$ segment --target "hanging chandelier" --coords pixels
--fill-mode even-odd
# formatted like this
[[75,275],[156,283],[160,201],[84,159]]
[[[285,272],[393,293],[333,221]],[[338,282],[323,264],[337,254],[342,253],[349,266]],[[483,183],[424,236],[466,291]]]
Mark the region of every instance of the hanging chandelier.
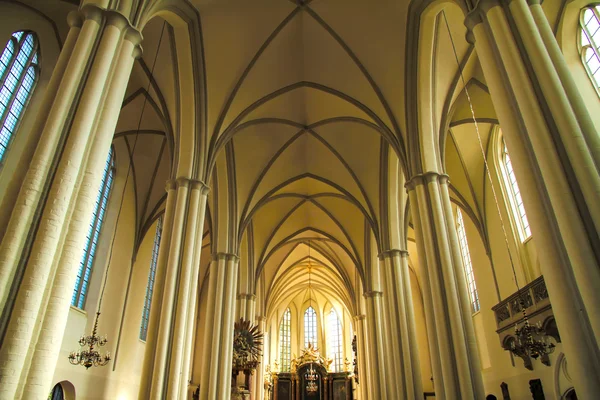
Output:
[[537,360],[541,356],[543,361],[549,354],[553,353],[556,346],[549,340],[549,336],[539,321],[535,326],[530,323],[526,313],[524,301],[521,298],[520,305],[523,311],[523,316],[524,322],[522,328],[515,324],[515,340],[510,342],[510,351],[514,354],[520,357],[527,356]]
[[96,318],[91,335],[85,336],[84,334],[79,340],[80,350],[71,352],[68,357],[70,363],[74,365],[80,365],[88,369],[93,366],[106,366],[111,359],[110,352],[107,352],[102,356],[99,351],[95,349],[96,346],[101,347],[107,343],[106,335],[101,337],[97,335],[97,328],[100,312],[96,312]]
[[309,393],[314,393],[318,391],[318,386],[316,382],[319,380],[319,376],[316,372],[313,367],[313,363],[311,363],[305,375],[306,385],[306,392]]
[[445,12],[442,12],[450,39],[466,97],[470,108],[471,115],[474,125],[487,176],[499,218],[506,247],[508,254],[521,309],[523,314],[523,327],[515,326],[515,340],[511,342],[510,351],[518,357],[530,357],[534,359],[541,357],[544,364],[549,365],[547,356],[553,352],[556,346],[549,341],[549,335],[540,323],[531,326],[526,312],[526,308],[518,281],[516,273],[513,259],[509,244],[508,236],[500,208],[494,184],[492,178],[480,132],[473,105],[463,73],[463,69],[460,63]]

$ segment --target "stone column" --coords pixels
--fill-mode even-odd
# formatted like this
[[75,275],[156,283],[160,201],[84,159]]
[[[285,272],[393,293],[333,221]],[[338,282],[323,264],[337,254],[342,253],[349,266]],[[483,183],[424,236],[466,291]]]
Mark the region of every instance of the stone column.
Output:
[[154,323],[151,319],[146,352],[146,364],[152,363],[144,368],[140,396],[155,399],[170,398],[177,399],[186,397],[190,370],[190,356],[194,333],[194,326],[197,298],[200,251],[208,188],[203,182],[179,177],[175,182],[176,189],[170,188],[174,197],[172,225],[169,230],[168,243],[161,243],[161,249],[165,249],[165,254],[159,254],[159,262],[165,262],[164,272],[159,268],[161,284],[154,293],[152,310],[159,311],[159,316],[153,313]]
[[[254,400],[264,400],[264,390],[263,386],[264,380],[265,362],[265,358],[264,356],[266,344],[263,338],[263,350],[259,358],[259,364],[253,376],[252,396],[251,398]],[[258,316],[256,318],[256,322],[260,331],[264,334],[266,333],[266,317]]]
[[167,182],[166,186],[167,198],[161,238],[161,244],[158,255],[152,302],[150,311],[149,324],[146,341],[146,346],[142,373],[140,387],[140,398],[149,398],[157,347],[158,331],[160,324],[162,300],[164,293],[168,259],[172,234],[174,226],[174,216],[177,198],[176,182],[171,180]]
[[423,279],[422,285],[429,288],[424,291],[425,303],[428,331],[434,345],[431,349],[432,359],[439,358],[439,368],[434,368],[435,393],[437,399],[479,399],[485,397],[476,340],[474,332],[468,295],[456,232],[447,189],[447,176],[433,172],[413,177],[407,184]]
[[[579,181],[575,171],[581,168],[572,164],[564,142],[568,142],[571,150],[583,151],[588,141],[580,139],[587,129],[580,115],[576,117],[581,128],[570,137],[558,119],[566,118],[555,114],[569,114],[572,121],[573,111],[564,100],[564,92],[560,102],[538,96],[534,88],[535,81],[541,81],[542,75],[538,77],[535,69],[529,70],[525,67],[532,57],[523,58],[519,48],[525,48],[525,40],[532,47],[531,39],[526,40],[509,28],[505,9],[490,1],[485,7],[479,7],[468,16],[466,24],[472,32],[471,38],[474,43],[496,108],[519,184],[529,190],[522,190],[523,201],[527,212],[545,280],[565,351],[571,361],[569,366],[575,387],[582,397],[592,397],[600,391],[600,352],[598,340],[600,336],[600,310],[597,306],[600,300],[597,289],[600,284],[600,262],[594,244],[599,236],[591,217],[583,218],[581,213],[598,207],[580,190],[588,183]],[[527,16],[527,10],[515,3],[509,9],[511,16],[521,27],[526,26],[537,31]],[[554,48],[554,66],[559,62]],[[554,108],[550,111],[545,110],[546,103]],[[595,188],[593,183],[587,190]],[[535,45],[539,52],[540,43]]]
[[385,363],[386,355],[383,346],[383,329],[381,317],[382,313],[381,306],[383,293],[380,291],[370,291],[364,293],[366,308],[366,326],[368,333],[367,351],[369,359],[369,373],[371,377],[369,381],[370,386],[369,391],[370,395],[369,398],[377,399],[382,398],[387,398],[386,375],[385,371],[386,369]]
[[396,386],[396,395],[402,398],[416,398],[421,397],[423,392],[418,351],[416,340],[415,322],[407,258],[409,253],[404,250],[389,250],[380,254],[379,258],[383,264],[384,289],[387,294],[384,298],[384,307],[388,316],[388,331],[387,335],[391,340],[391,352],[387,355],[393,359],[393,382]]
[[102,18],[101,14],[87,10],[87,12],[73,13],[69,16],[70,31],[49,83],[33,129],[41,131],[40,140],[23,181],[4,236],[0,245],[0,309],[4,309],[13,278],[41,195],[44,191],[44,185],[56,152],[66,123],[85,73],[86,66],[91,60],[93,47],[98,35]]
[[[122,45],[110,83],[98,126],[77,197],[75,208],[70,221],[48,302],[45,308],[39,338],[36,345],[27,379],[23,398],[39,398],[50,392],[53,374],[57,361],[67,322],[72,294],[79,268],[84,242],[93,212],[98,191],[102,180],[104,167],[112,141],[114,132],[127,85],[134,61],[141,53],[140,48],[141,37],[135,29],[129,28]],[[126,20],[122,17],[113,23],[126,26]]]
[[223,396],[228,396],[230,392],[233,346],[233,329],[235,314],[237,276],[239,271],[239,256],[229,253],[216,253],[210,265],[208,289],[207,323],[202,352],[200,395],[200,400],[211,400]]
[[[52,281],[53,268],[56,258],[60,257],[61,240],[67,232],[68,227],[67,220],[71,206],[76,200],[78,182],[82,177],[81,172],[84,168],[93,142],[97,111],[103,107],[105,98],[113,96],[104,89],[109,85],[114,63],[118,63],[119,49],[123,42],[123,30],[127,26],[126,19],[116,13],[106,13],[94,9],[87,15],[91,17],[85,22],[79,40],[94,37],[99,28],[99,22],[106,18],[99,43],[94,55],[94,60],[82,92],[59,163],[57,170],[48,194],[38,228],[14,305],[0,353],[0,359],[4,360],[0,373],[0,396],[6,398],[16,398],[20,395],[19,382],[23,382],[27,356],[32,346],[45,298],[48,283]],[[46,349],[39,349],[50,357],[42,361],[45,368],[56,358]],[[54,123],[63,126],[66,121],[59,119],[45,122],[47,128]],[[106,117],[115,125],[118,116],[118,112]],[[121,66],[128,67],[134,47],[130,47],[127,64]],[[116,80],[124,80],[122,74],[116,74]],[[35,374],[40,373],[38,366],[34,365]],[[32,183],[27,177],[24,186]],[[84,221],[91,219],[91,215],[86,215]],[[82,247],[74,250],[82,251]],[[51,133],[55,130],[48,128]],[[37,390],[30,386],[33,391]]]
[[368,399],[368,376],[369,372],[365,348],[366,335],[365,332],[365,315],[356,315],[354,318],[354,324],[357,340],[357,353],[356,355],[358,367],[358,385],[360,393],[360,399],[364,400]]

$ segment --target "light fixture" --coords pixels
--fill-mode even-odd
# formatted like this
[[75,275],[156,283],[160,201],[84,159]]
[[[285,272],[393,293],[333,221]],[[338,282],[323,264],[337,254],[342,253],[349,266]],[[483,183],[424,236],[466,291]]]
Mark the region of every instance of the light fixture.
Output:
[[82,336],[79,340],[80,350],[71,352],[68,357],[70,363],[74,365],[81,365],[88,369],[93,366],[106,366],[111,359],[110,352],[108,352],[104,355],[101,355],[97,349],[96,351],[95,346],[102,347],[107,343],[106,336],[100,337],[97,334],[97,325],[100,312],[97,312],[92,334],[88,336]]
[[[110,352],[106,352],[103,356],[95,347],[103,347],[108,341],[106,336],[99,337],[97,333],[100,312],[112,258],[115,239],[117,235],[115,234],[112,239],[107,265],[104,276],[104,282],[101,291],[94,323],[91,335],[83,335],[79,340],[80,349],[69,354],[68,359],[71,364],[84,366],[87,369],[93,366],[106,366],[111,359]],[[119,221],[125,196],[125,192],[131,170],[145,108],[147,101],[147,97],[144,97],[136,132],[135,138],[130,155],[128,168],[122,191],[120,203],[115,226],[118,226]],[[163,24],[155,56],[149,78],[149,82],[146,91],[148,94],[153,81],[153,75],[162,41],[166,24],[166,20]]]
[[306,392],[309,393],[314,393],[318,391],[318,386],[316,382],[319,380],[319,376],[316,372],[313,367],[313,363],[310,363],[309,368],[305,374],[306,386]]
[[442,11],[463,86],[464,91],[470,108],[471,115],[476,131],[479,146],[490,185],[503,234],[516,287],[520,305],[523,315],[523,324],[520,328],[517,323],[515,326],[515,338],[511,342],[508,349],[517,356],[525,359],[530,357],[534,359],[541,357],[544,364],[550,365],[548,357],[555,349],[555,345],[549,341],[549,336],[541,324],[531,325],[526,312],[526,306],[521,293],[521,289],[519,285],[509,244],[508,236],[502,215],[483,144],[477,120],[475,114],[472,101],[468,91],[466,82],[464,78],[463,72],[445,13],[446,12]]

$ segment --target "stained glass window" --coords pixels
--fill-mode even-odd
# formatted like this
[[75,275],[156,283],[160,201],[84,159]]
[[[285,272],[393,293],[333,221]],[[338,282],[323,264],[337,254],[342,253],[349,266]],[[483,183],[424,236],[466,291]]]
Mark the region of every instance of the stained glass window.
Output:
[[507,192],[509,195],[509,202],[518,226],[519,234],[521,241],[524,241],[531,236],[531,232],[528,220],[523,203],[520,191],[516,179],[509,154],[504,140],[503,139],[501,144],[502,148],[502,167],[505,187]]
[[281,364],[281,372],[290,372],[291,352],[291,313],[289,307],[284,313],[280,324],[279,331],[279,335],[280,345],[279,349]]
[[103,174],[101,185],[97,197],[94,209],[93,217],[86,236],[84,251],[80,264],[71,304],[76,307],[83,308],[85,304],[85,301],[90,279],[98,242],[114,177],[115,167],[112,147],[108,155]]
[[599,6],[591,6],[585,8],[581,11],[580,22],[580,36],[579,34],[581,57],[584,65],[595,87],[600,89],[600,10]]
[[317,316],[315,310],[310,305],[305,312],[304,317],[304,346],[307,348],[310,342],[315,348],[317,345]]
[[464,222],[461,210],[457,207],[457,232],[463,260],[463,264],[471,303],[473,312],[476,312],[480,310],[480,304],[473,271],[464,224]]
[[328,318],[329,319],[328,336],[328,349],[329,357],[333,360],[334,372],[342,372],[343,364],[342,360],[343,356],[342,337],[342,324],[334,308],[332,308]]
[[39,74],[39,47],[37,37],[33,32],[20,31],[12,34],[0,57],[0,165],[3,160],[22,115],[30,98]]
[[144,305],[142,314],[142,318],[140,330],[140,339],[145,341],[147,337],[148,326],[149,322],[151,304],[156,271],[162,231],[162,217],[160,217],[157,222],[156,231],[154,239],[151,262],[149,273]]

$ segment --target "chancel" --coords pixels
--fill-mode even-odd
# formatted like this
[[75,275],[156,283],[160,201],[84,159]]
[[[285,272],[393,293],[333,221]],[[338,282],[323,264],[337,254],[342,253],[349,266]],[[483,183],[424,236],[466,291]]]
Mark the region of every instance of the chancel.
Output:
[[587,0],[0,0],[0,400],[148,399],[157,400],[346,400],[597,399],[600,389],[600,5]]

